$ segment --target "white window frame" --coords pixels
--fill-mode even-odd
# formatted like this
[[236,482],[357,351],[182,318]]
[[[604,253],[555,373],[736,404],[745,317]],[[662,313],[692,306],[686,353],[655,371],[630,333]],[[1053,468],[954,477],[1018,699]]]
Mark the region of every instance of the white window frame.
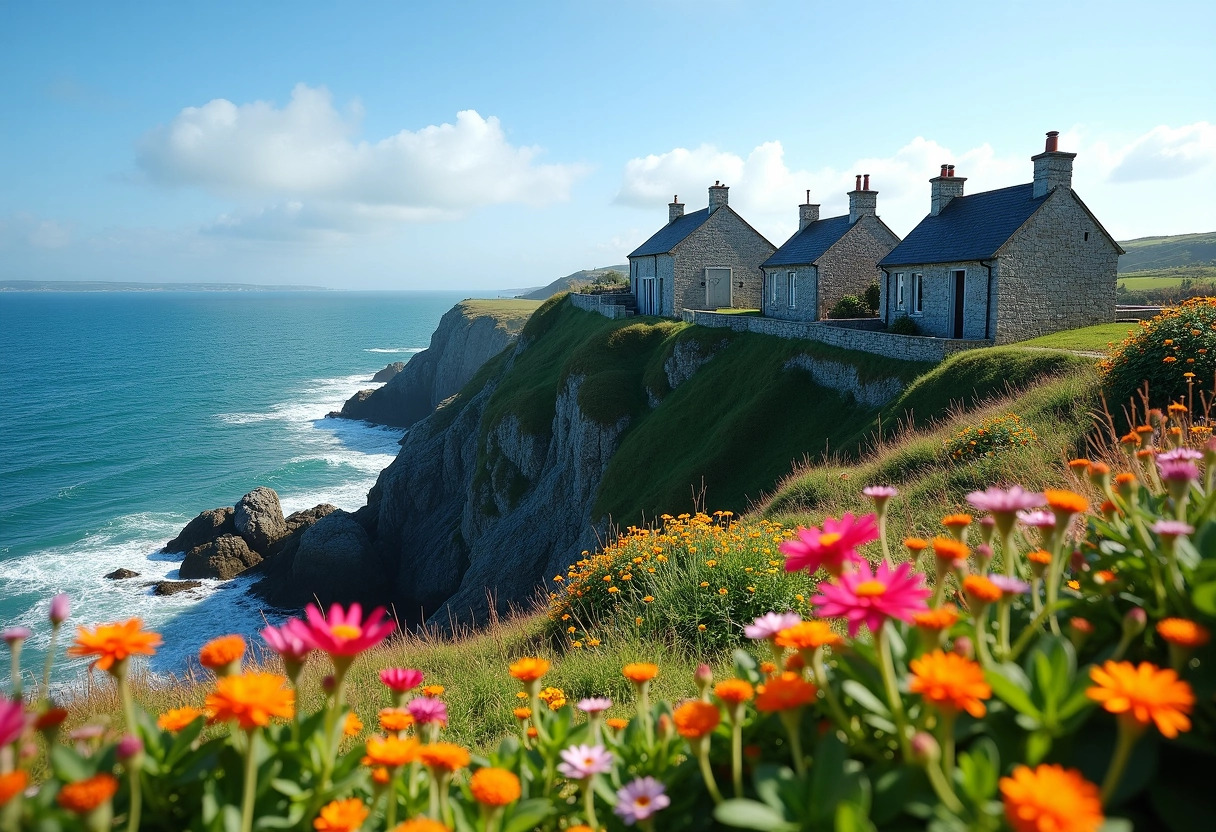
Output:
[[778,303],[778,274],[774,272],[775,273],[768,273],[769,285],[769,293],[770,305],[775,307]]
[[923,273],[911,273],[911,315],[916,316],[923,316]]
[[896,281],[896,307],[897,311],[906,311],[906,275],[902,272],[895,273]]
[[792,309],[796,307],[796,297],[797,275],[797,271],[788,271],[787,278],[788,308]]

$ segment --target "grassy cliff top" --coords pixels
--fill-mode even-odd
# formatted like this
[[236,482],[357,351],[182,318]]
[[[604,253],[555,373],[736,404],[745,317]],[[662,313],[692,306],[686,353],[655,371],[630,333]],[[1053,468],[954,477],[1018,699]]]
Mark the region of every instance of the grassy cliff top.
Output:
[[514,332],[520,331],[531,316],[541,306],[541,301],[518,299],[469,299],[458,304],[466,318],[483,317],[491,317]]

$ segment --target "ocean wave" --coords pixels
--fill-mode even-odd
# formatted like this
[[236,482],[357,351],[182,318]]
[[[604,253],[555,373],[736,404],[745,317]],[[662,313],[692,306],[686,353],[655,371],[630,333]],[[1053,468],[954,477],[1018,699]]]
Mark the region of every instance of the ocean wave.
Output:
[[408,347],[404,348],[364,348],[365,352],[385,354],[412,353],[421,353],[426,348]]

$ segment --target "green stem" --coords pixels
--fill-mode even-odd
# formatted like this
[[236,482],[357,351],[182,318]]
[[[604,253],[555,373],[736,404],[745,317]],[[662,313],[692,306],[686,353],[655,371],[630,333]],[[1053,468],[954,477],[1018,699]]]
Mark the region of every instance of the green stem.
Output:
[[888,567],[892,566],[892,562],[888,543],[886,527],[886,511],[885,506],[881,510],[876,511],[878,523],[878,527],[883,561]]
[[1118,722],[1118,737],[1115,752],[1102,786],[1101,797],[1103,805],[1107,804],[1114,793],[1122,776],[1131,752],[1141,734],[1140,726],[1130,726],[1127,720],[1120,718]]
[[975,646],[981,665],[986,669],[990,668],[993,662],[987,643],[988,629],[988,614],[991,606],[985,604],[978,613],[975,620]]
[[1059,602],[1050,603],[1042,608],[1031,622],[1026,627],[1014,643],[1007,660],[1015,661],[1021,653],[1029,644],[1032,638],[1037,635],[1044,621],[1055,609]]
[[60,623],[53,623],[50,642],[44,663],[43,675],[41,691],[41,696],[44,701],[49,699],[49,683],[50,675],[56,651],[58,634],[60,627]]
[[[720,804],[723,798],[717,785],[709,762],[709,736],[707,735],[698,740],[697,754],[700,770],[707,789],[715,804]],[[597,828],[597,824],[592,823],[593,828]]]
[[1010,653],[1011,605],[1009,599],[1003,596],[999,602],[998,613],[998,654],[1002,659],[1006,659]]
[[392,768],[386,793],[386,829],[391,829],[396,825],[397,805],[397,785],[399,774],[399,768]]
[[893,660],[887,635],[887,625],[884,621],[877,634],[877,645],[880,661],[880,668],[887,696],[895,724],[901,751],[905,760],[911,759],[911,755],[907,731],[906,718],[901,697],[898,688]]
[[20,662],[21,645],[20,641],[16,641],[10,644],[10,655],[12,690],[12,696],[14,701],[20,702],[22,698],[22,688]]
[[964,808],[949,782],[944,775],[936,762],[930,762],[924,767],[934,791],[947,809],[956,814],[963,812]]
[[440,820],[440,795],[439,778],[433,770],[428,769],[430,784],[428,805],[429,809],[428,815],[435,820]]
[[445,773],[438,778],[439,785],[439,807],[442,821],[450,828],[454,826],[452,812],[450,807],[449,798],[448,780],[449,775]]
[[735,798],[741,798],[743,794],[743,786],[742,723],[742,705],[736,705],[731,707],[731,720],[732,724],[731,741],[732,782]]
[[780,717],[790,739],[792,761],[797,774],[801,778],[805,773],[806,768],[802,750],[800,734],[800,710],[784,710],[780,712]]
[[584,810],[588,825],[593,829],[599,829],[599,825],[594,806],[594,791],[591,785],[591,777],[582,783]]
[[140,825],[142,803],[141,798],[141,781],[139,765],[128,766],[128,772],[130,783],[130,806],[128,814],[128,823],[127,828],[128,832],[137,832]]
[[241,817],[241,832],[252,832],[257,775],[256,754],[256,743],[261,730],[256,727],[249,731],[246,752]]
[[651,711],[649,699],[649,681],[645,681],[638,685],[638,707],[639,717],[642,721],[646,736],[648,749],[652,750],[654,745],[654,730],[651,718]]
[[331,700],[324,719],[324,735],[326,743],[326,754],[323,764],[320,792],[329,788],[341,740],[342,726],[337,723],[344,706],[344,679],[349,666],[349,659],[339,662],[335,655],[334,689]]
[[939,726],[939,740],[942,750],[942,767],[947,781],[953,777],[955,762],[955,753],[956,749],[954,731],[956,714],[946,711],[940,711]]
[[816,684],[823,695],[833,716],[847,735],[852,738],[855,732],[852,720],[847,716],[829,683],[823,658],[824,648],[821,646],[814,649],[811,665]]

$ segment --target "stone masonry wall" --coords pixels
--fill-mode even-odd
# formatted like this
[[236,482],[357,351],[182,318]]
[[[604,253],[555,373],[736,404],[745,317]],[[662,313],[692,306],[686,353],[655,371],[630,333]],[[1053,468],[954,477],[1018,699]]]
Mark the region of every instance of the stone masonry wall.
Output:
[[627,311],[623,301],[618,301],[612,296],[570,293],[571,302],[575,307],[600,314],[609,319],[614,319],[626,317]]
[[760,264],[775,252],[775,247],[750,227],[728,206],[714,212],[701,226],[674,249],[674,285],[672,314],[679,315],[686,309],[702,309],[706,306],[705,267],[727,267],[732,269],[731,304],[733,308],[761,308],[762,280]]
[[852,294],[861,297],[870,284],[879,280],[882,275],[876,264],[899,243],[899,238],[890,231],[874,216],[864,216],[856,222],[842,238],[818,259],[818,308],[816,317],[804,316],[803,320],[815,320],[824,318],[843,296]]
[[997,293],[999,313],[995,335],[997,343],[1008,343],[1062,330],[1115,321],[1115,311],[1118,252],[1107,236],[1100,231],[1071,190],[1058,187],[1030,221],[1007,242],[1000,252],[1000,285]]
[[[922,334],[939,338],[953,337],[955,296],[954,285],[954,272],[960,270],[966,271],[964,298],[964,323],[963,338],[969,340],[981,340],[985,338],[985,312],[996,315],[996,303],[990,309],[987,302],[988,282],[988,271],[978,260],[953,263],[909,265],[889,268],[891,296],[888,300],[886,275],[880,280],[883,308],[889,310],[888,323],[905,314],[917,323]],[[922,273],[922,314],[915,313],[912,280],[914,273]],[[907,284],[904,310],[897,308],[897,280],[900,273],[904,274]],[[989,261],[993,266],[993,292],[996,293],[998,270],[995,261]],[[994,329],[994,317],[987,330],[990,337]]]
[[[771,288],[764,292],[763,316],[784,320],[794,320],[801,321],[814,320],[818,306],[817,293],[818,280],[816,267],[812,266],[790,266],[765,269],[766,280],[776,281],[776,299],[774,300]],[[795,306],[791,307],[789,303],[788,275],[791,271],[795,272]]]

